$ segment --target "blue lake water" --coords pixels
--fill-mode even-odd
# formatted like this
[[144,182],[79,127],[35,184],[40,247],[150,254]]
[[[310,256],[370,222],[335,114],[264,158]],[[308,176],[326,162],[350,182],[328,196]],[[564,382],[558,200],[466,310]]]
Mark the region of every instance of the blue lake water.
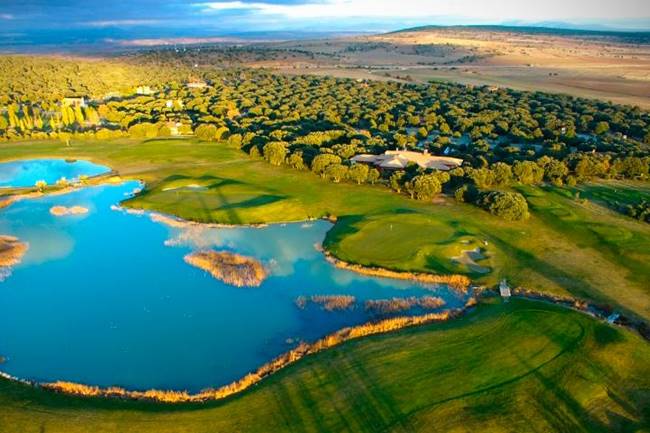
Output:
[[111,171],[108,167],[103,166],[80,160],[70,161],[59,159],[46,159],[42,160],[17,161],[2,163],[0,169],[0,188],[12,186],[15,187],[33,187],[37,181],[42,180],[49,184],[53,184],[64,176],[68,180],[75,180],[81,175],[93,176]]
[[[374,317],[362,307],[365,300],[415,296],[440,296],[448,302],[444,309],[462,305],[466,297],[444,287],[428,287],[411,282],[363,276],[331,266],[317,248],[332,224],[324,221],[276,225],[260,228],[220,228],[201,226],[174,228],[152,220],[148,214],[132,214],[114,207],[141,185],[135,181],[119,185],[87,187],[67,194],[19,201],[0,211],[0,234],[13,235],[30,244],[24,259],[0,285],[0,354],[7,359],[0,369],[17,377],[39,381],[65,380],[104,386],[116,385],[131,389],[185,389],[191,391],[227,384],[296,345],[299,340],[312,341],[345,326],[366,322]],[[185,263],[183,257],[191,251],[207,248],[232,251],[259,259],[270,270],[270,277],[258,288],[232,287]],[[0,177],[13,186],[9,173],[16,173],[20,182],[31,181],[25,172],[48,178],[73,177],[66,163],[50,161],[27,161],[15,172],[15,162],[0,165]],[[295,305],[297,296],[350,294],[357,298],[357,306],[351,310],[328,312],[313,304],[302,310]],[[54,205],[88,207],[89,214],[58,217],[48,211]],[[107,168],[82,163],[86,174],[101,172]]]

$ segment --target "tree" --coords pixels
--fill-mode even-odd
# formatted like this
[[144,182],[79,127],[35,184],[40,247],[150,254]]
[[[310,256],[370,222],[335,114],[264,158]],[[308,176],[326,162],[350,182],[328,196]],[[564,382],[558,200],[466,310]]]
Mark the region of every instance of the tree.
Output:
[[371,168],[368,173],[367,180],[370,184],[374,184],[380,177],[380,172],[375,168]]
[[492,166],[492,170],[494,174],[494,180],[496,185],[507,186],[512,182],[513,175],[511,167],[507,164],[502,162],[497,162]]
[[35,182],[35,186],[39,192],[43,192],[44,190],[47,186],[47,182],[44,180],[39,180]]
[[354,164],[349,170],[349,175],[348,173],[349,178],[359,184],[366,182],[369,173],[369,169],[367,165],[363,164]]
[[455,190],[454,197],[458,202],[473,203],[476,201],[479,195],[479,192],[475,186],[471,184],[465,184]]
[[526,200],[522,194],[513,192],[508,192],[492,191],[482,195],[479,201],[479,205],[494,215],[510,221],[517,221],[529,218],[528,205]]
[[516,161],[512,169],[515,179],[519,182],[525,185],[532,185],[541,183],[543,179],[544,175],[544,169],[534,162],[530,161]]
[[610,130],[610,126],[608,122],[604,121],[601,121],[596,124],[594,128],[594,133],[598,135],[602,135]]
[[324,171],[324,177],[336,183],[338,183],[342,180],[346,179],[348,174],[349,168],[339,163],[328,164]]
[[487,188],[491,186],[495,183],[495,178],[494,174],[490,169],[486,168],[480,168],[468,171],[468,176],[474,183],[478,188]]
[[402,189],[403,181],[405,176],[405,172],[401,171],[396,171],[390,176],[389,181],[389,182],[391,189],[398,193],[400,193]]
[[158,132],[158,136],[161,137],[167,137],[171,136],[171,129],[165,124],[163,124],[159,126]]
[[286,143],[276,141],[267,143],[263,148],[263,153],[264,157],[270,164],[278,166],[282,164],[285,160],[287,153]]
[[303,158],[303,154],[301,151],[297,151],[289,155],[288,162],[288,164],[295,169],[300,170],[304,170],[305,166]]
[[566,175],[568,174],[569,170],[565,163],[556,159],[546,156],[542,156],[537,162],[538,165],[544,169],[544,177],[549,181],[557,185],[561,185]]
[[201,124],[196,128],[195,133],[196,137],[203,141],[215,141],[217,133],[217,129],[215,125],[211,124]]
[[412,199],[413,198],[423,201],[431,200],[442,191],[442,186],[438,177],[434,174],[418,175],[405,185]]
[[315,157],[312,161],[311,168],[313,172],[322,176],[325,169],[328,165],[335,164],[341,164],[341,158],[336,155],[324,153],[325,154],[320,154]]

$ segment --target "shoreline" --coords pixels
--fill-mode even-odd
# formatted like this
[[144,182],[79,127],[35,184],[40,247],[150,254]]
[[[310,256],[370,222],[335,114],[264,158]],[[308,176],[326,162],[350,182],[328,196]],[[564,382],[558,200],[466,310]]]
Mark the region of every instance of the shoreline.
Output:
[[[220,400],[245,391],[275,373],[305,357],[339,345],[348,341],[372,335],[379,335],[411,327],[438,322],[444,322],[461,316],[478,303],[477,299],[486,295],[484,288],[478,287],[463,307],[440,312],[414,316],[400,316],[340,329],[317,340],[313,343],[304,343],[264,364],[252,372],[235,381],[215,389],[209,389],[192,394],[185,391],[165,390],[129,390],[118,387],[101,387],[62,381],[43,383],[17,378],[0,371],[0,377],[59,393],[81,396],[153,401],[160,403],[197,403]],[[424,273],[401,272],[377,267],[366,267],[337,259],[331,252],[323,250],[326,260],[337,267],[370,276],[416,281],[431,284],[446,284],[450,287],[467,292],[471,282],[469,277],[461,275],[439,275]],[[594,305],[578,299],[551,295],[518,288],[513,290],[514,297],[518,297],[556,304],[590,315],[598,320],[602,320],[637,331],[647,340],[650,340],[646,325],[642,322],[634,322],[622,316],[610,322],[602,310]],[[136,213],[146,213],[154,221],[180,228],[201,226],[222,228],[245,227],[267,227],[269,223],[232,225],[195,222],[154,211],[123,206],[121,201],[118,205],[118,210]],[[65,194],[80,188],[76,186],[48,192],[31,192],[25,194],[35,198],[47,195]],[[280,224],[312,222],[316,218],[298,221],[272,223]],[[99,175],[91,185],[99,185],[105,175]],[[335,223],[336,219],[323,217],[322,219]],[[106,184],[111,184],[110,179],[106,177]],[[136,179],[143,187],[145,182]]]
[[412,316],[398,316],[365,323],[337,330],[311,343],[302,342],[296,347],[278,356],[237,380],[216,388],[209,388],[193,394],[186,391],[149,389],[144,391],[130,390],[118,386],[102,387],[66,381],[42,382],[32,381],[15,377],[0,370],[0,377],[38,388],[59,393],[84,397],[115,398],[130,400],[148,401],[167,404],[192,403],[201,403],[221,400],[242,392],[258,384],[266,378],[306,357],[340,345],[346,342],[373,335],[382,335],[412,327],[451,320],[460,317],[479,303],[476,296],[471,296],[462,307],[441,312]]
[[[186,391],[149,389],[144,391],[132,390],[114,386],[102,387],[66,381],[44,382],[31,381],[13,376],[0,370],[0,378],[57,393],[81,397],[88,397],[143,401],[169,405],[193,403],[197,404],[221,400],[241,393],[253,387],[272,375],[306,357],[338,346],[346,342],[375,335],[383,335],[418,326],[449,321],[461,317],[478,304],[482,297],[499,297],[495,290],[479,287],[462,307],[439,312],[413,316],[398,316],[344,328],[329,334],[311,343],[301,343],[295,348],[280,355],[239,379],[217,388],[209,388],[196,393],[190,393]],[[650,342],[650,333],[644,333],[623,316],[618,316],[617,320],[611,321],[596,306],[575,298],[547,295],[517,287],[513,292],[513,298],[549,303],[590,316],[596,320],[638,332],[645,340]]]
[[368,276],[372,276],[393,279],[413,281],[428,284],[444,284],[463,293],[467,293],[471,284],[470,278],[464,275],[456,274],[450,274],[446,275],[440,274],[397,271],[379,267],[369,267],[353,263],[346,262],[335,257],[332,253],[323,249],[326,260],[334,266],[341,269],[347,270]]

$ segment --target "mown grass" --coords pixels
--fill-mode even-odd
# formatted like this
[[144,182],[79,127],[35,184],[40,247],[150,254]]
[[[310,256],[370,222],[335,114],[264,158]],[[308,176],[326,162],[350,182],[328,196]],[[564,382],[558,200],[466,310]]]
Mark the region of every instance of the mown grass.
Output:
[[[609,305],[631,315],[650,320],[650,265],[650,226],[633,220],[592,202],[584,203],[562,189],[522,188],[531,204],[532,216],[528,221],[514,223],[503,221],[471,205],[459,204],[450,199],[434,204],[418,202],[390,192],[384,187],[329,183],[310,173],[275,167],[261,161],[252,160],[239,150],[220,143],[204,143],[183,139],[157,140],[148,141],[74,142],[69,147],[58,142],[0,143],[0,160],[49,156],[85,158],[111,166],[123,176],[141,179],[146,182],[145,192],[129,202],[129,206],[166,212],[196,221],[238,224],[290,221],[334,215],[338,221],[325,240],[324,246],[342,260],[399,270],[447,273],[466,272],[479,283],[494,284],[502,278],[529,289],[578,297]],[[451,260],[470,244],[482,248],[488,257],[479,264],[492,269],[490,273],[482,274]]]
[[650,345],[631,332],[608,326],[580,313],[543,303],[513,299],[506,304],[494,298],[462,318],[449,322],[413,328],[394,333],[357,340],[307,358],[271,377],[258,386],[236,397],[217,403],[171,406],[142,402],[81,398],[55,394],[4,380],[0,381],[0,431],[7,433],[104,432],[323,432],[338,431],[361,432],[459,431],[639,431],[650,426]]

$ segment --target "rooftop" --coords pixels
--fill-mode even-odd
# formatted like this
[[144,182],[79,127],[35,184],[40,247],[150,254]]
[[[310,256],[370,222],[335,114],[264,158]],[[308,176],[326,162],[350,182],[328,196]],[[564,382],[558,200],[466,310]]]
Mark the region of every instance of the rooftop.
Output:
[[390,169],[403,169],[407,167],[409,163],[415,163],[422,168],[427,169],[433,169],[445,171],[458,167],[464,163],[462,159],[450,157],[432,155],[414,151],[399,150],[387,151],[382,155],[363,154],[357,155],[350,159],[355,162],[372,164],[381,168]]

